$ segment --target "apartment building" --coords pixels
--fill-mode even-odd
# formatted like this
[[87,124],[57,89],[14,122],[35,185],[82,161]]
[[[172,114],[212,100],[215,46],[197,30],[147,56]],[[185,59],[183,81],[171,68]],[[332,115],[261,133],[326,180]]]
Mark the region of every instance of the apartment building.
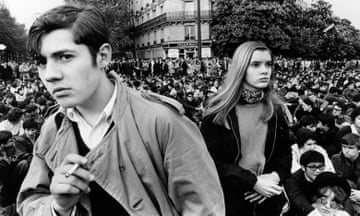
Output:
[[[132,10],[132,19],[135,29],[135,53],[137,58],[146,58],[144,59],[171,57],[198,57],[198,45],[197,4],[198,0],[133,0],[129,2]],[[212,0],[200,0],[201,34],[201,48],[202,57],[208,57],[212,56],[211,49],[212,42],[210,36],[210,24],[212,12]]]

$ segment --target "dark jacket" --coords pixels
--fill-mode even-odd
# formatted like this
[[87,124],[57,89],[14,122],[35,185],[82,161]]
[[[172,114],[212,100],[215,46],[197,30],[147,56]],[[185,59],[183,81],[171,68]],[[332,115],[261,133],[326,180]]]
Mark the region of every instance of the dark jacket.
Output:
[[285,185],[285,189],[288,195],[290,202],[290,211],[287,215],[296,216],[305,216],[309,213],[314,210],[314,206],[313,208],[310,201],[313,195],[316,190],[316,187],[310,182],[305,179],[305,175],[303,170],[301,169],[300,169],[294,173],[291,177],[286,180]]
[[[201,127],[201,130],[206,142],[208,149],[216,164],[222,186],[224,192],[227,215],[229,212],[241,214],[241,206],[236,205],[236,200],[243,199],[244,192],[248,191],[252,191],[257,179],[256,175],[250,171],[242,168],[238,165],[239,161],[242,157],[241,152],[241,142],[237,117],[235,113],[235,109],[233,109],[227,118],[230,128],[229,130],[224,126],[213,123],[213,116],[209,116],[205,117]],[[279,174],[281,181],[290,175],[291,154],[289,136],[289,129],[285,119],[281,107],[276,107],[276,111],[268,123],[268,130],[266,140],[265,153],[266,161],[264,169],[264,173],[268,173],[275,171]]]
[[346,158],[345,157],[341,151],[340,153],[333,155],[331,159],[336,172],[336,173],[352,182],[352,187],[355,187],[356,189],[360,189],[360,157],[359,157],[353,162]]

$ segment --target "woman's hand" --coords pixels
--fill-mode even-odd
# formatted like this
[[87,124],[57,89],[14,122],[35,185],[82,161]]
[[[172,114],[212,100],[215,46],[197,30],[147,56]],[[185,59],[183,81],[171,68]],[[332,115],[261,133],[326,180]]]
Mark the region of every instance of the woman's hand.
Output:
[[268,175],[261,175],[257,177],[257,181],[253,188],[255,191],[263,196],[268,198],[273,196],[275,195],[279,195],[282,193],[283,189],[281,186],[279,186],[277,181],[276,181]]

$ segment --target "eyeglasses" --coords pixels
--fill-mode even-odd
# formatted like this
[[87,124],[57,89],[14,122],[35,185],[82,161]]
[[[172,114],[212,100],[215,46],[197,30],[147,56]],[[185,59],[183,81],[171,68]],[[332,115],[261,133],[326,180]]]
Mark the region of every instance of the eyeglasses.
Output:
[[325,167],[324,165],[319,165],[321,166],[307,166],[308,169],[313,172],[318,171],[316,170],[322,171],[326,168]]

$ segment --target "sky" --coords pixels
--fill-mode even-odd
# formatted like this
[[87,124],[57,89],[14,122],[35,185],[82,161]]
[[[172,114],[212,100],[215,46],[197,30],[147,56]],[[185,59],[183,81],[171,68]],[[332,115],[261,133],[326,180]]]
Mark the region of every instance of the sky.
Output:
[[[9,9],[12,16],[16,18],[19,23],[24,23],[28,29],[32,23],[38,15],[47,10],[63,3],[63,0],[0,0],[0,2],[4,2]],[[325,0],[332,5],[332,9],[335,15],[342,18],[346,18],[351,21],[354,26],[358,29],[360,29],[360,14],[358,11],[360,8],[360,0]],[[311,2],[313,0],[304,0],[307,2]]]
[[13,17],[15,17],[18,23],[26,24],[25,25],[27,29],[29,29],[31,25],[36,18],[38,16],[42,13],[56,6],[63,4],[65,2],[62,0],[0,0],[0,2],[4,2]]

